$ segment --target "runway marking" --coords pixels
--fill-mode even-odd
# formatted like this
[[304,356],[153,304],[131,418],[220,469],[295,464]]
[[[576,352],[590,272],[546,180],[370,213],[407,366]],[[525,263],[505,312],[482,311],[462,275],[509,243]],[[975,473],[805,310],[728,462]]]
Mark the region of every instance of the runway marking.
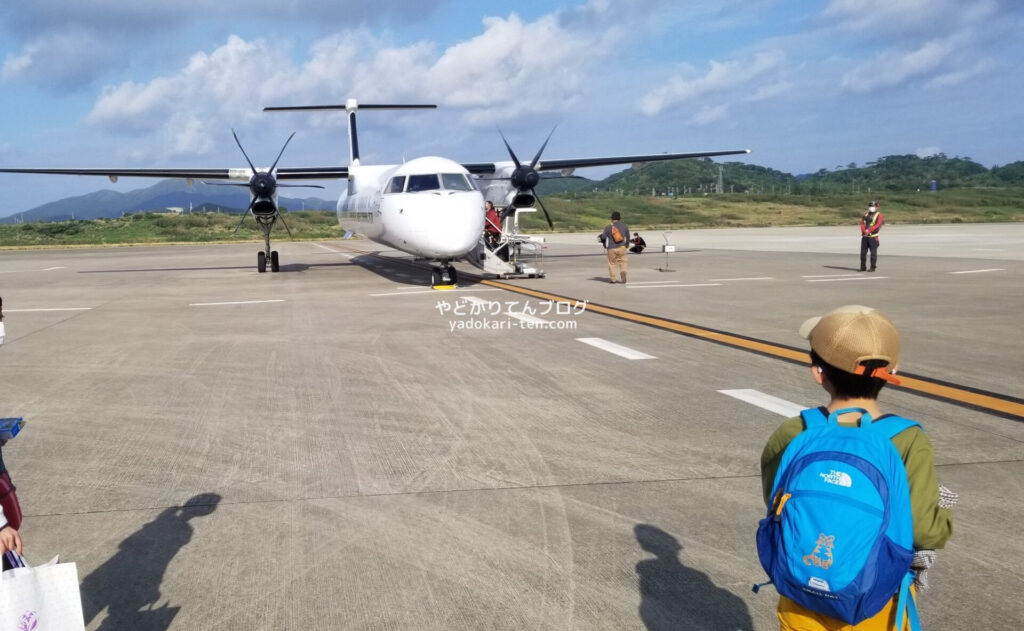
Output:
[[627,289],[646,289],[650,288],[689,287],[721,286],[721,283],[707,283],[685,284],[671,284],[649,285],[637,286],[627,283]]
[[827,278],[850,277],[859,277],[863,275],[860,273],[854,273],[850,274],[833,274],[811,275],[803,275],[800,277],[806,279],[821,278]]
[[642,281],[630,283],[633,285],[648,285],[668,283],[676,283],[682,281],[670,281],[661,280],[657,281]]
[[[807,350],[783,345],[687,323],[611,307],[588,301],[586,311],[653,327],[802,365],[809,365],[809,356]],[[982,390],[903,372],[900,376],[903,385],[893,387],[899,391],[905,391],[984,411],[1024,422],[1024,399]],[[582,303],[581,299],[559,295],[488,279],[480,279],[480,284],[542,299],[575,304]]]
[[856,277],[828,278],[805,279],[805,282],[836,282],[845,281],[868,280],[877,280],[886,279],[889,277],[881,276],[854,276]]
[[344,256],[348,258],[354,258],[355,255],[347,253],[343,251],[340,251],[330,247],[322,245],[318,243],[311,243],[315,246],[323,249],[330,252]]
[[78,311],[91,310],[93,307],[73,307],[71,308],[47,308],[25,309],[7,309],[6,313],[27,312],[50,312],[73,311]]
[[[373,297],[421,294],[428,293],[437,293],[437,291],[431,288],[426,289],[404,290],[393,292],[368,294],[368,296]],[[480,291],[485,292],[500,291],[500,289],[483,288],[473,287],[458,287],[449,291]]]
[[773,280],[773,277],[749,277],[747,278],[732,278],[714,279],[710,279],[710,282],[740,281],[752,281]]
[[625,358],[631,360],[656,359],[656,357],[635,350],[600,338],[576,338],[576,340],[589,345]]
[[795,403],[752,389],[737,389],[733,390],[718,390],[718,392],[788,418],[798,416],[800,412],[810,406],[802,405]]
[[211,306],[234,305],[252,304],[275,303],[286,302],[281,299],[271,299],[269,300],[234,301],[226,302],[191,303],[187,306]]
[[968,274],[981,273],[1001,271],[1005,271],[1005,268],[991,268],[987,269],[970,270],[947,272],[954,275],[961,274]]
[[65,269],[65,266],[58,266],[42,269],[16,270],[8,270],[0,271],[0,274],[29,273],[36,272],[40,272],[51,271],[59,269]]

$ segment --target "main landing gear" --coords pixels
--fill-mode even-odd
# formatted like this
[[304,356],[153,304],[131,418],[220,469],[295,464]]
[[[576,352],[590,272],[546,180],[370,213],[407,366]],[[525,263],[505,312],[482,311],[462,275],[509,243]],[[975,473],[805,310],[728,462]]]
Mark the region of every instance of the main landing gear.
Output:
[[455,287],[457,283],[457,270],[447,262],[442,262],[440,266],[434,266],[431,271],[431,286],[435,289],[450,289]]

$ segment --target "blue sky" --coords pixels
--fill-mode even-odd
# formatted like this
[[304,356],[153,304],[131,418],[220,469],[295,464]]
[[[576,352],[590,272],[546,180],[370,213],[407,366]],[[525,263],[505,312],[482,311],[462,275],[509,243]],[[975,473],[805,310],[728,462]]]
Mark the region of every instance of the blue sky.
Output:
[[[428,102],[440,105],[435,113],[364,112],[359,120],[363,161],[391,163],[423,155],[440,155],[466,162],[507,159],[496,129],[499,125],[521,156],[532,156],[553,126],[559,125],[544,155],[551,158],[750,148],[746,161],[797,174],[898,154],[968,156],[988,166],[1024,159],[1016,140],[1022,136],[1024,5],[1014,0],[720,0],[574,0],[503,3],[462,0],[291,1],[184,0],[178,3],[141,3],[136,0],[39,0],[0,4],[0,164],[10,167],[237,167],[245,164],[230,135],[234,127],[256,164],[269,164],[290,132],[298,131],[280,165],[333,166],[347,161],[344,119],[340,115],[264,114],[263,105],[338,103],[351,96],[365,102]],[[1,217],[59,198],[106,188],[126,191],[152,183],[144,180],[5,175]],[[326,197],[337,197],[342,185],[329,182]],[[579,174],[603,178],[609,170],[589,170]]]

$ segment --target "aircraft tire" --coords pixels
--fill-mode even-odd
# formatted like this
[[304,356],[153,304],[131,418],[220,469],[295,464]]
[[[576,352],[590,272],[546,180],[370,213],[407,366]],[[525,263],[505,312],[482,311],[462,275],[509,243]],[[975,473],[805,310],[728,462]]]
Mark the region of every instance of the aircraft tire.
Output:
[[259,273],[263,273],[266,271],[267,263],[266,256],[265,252],[261,251],[258,253],[257,264],[257,269]]
[[436,267],[431,270],[431,274],[430,278],[432,287],[439,286],[441,283],[441,276],[439,271]]
[[271,272],[279,272],[279,257],[277,251],[272,251],[271,254],[270,260]]
[[457,285],[457,270],[453,267],[449,267],[448,270],[451,285]]

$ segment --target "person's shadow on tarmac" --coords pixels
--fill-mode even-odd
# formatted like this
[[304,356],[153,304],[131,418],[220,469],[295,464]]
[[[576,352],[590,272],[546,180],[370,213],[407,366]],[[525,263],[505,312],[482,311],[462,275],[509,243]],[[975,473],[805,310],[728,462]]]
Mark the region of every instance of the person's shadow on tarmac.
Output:
[[746,605],[739,597],[714,585],[704,573],[684,566],[679,559],[681,546],[675,537],[650,524],[637,524],[634,529],[636,539],[644,550],[655,555],[655,559],[646,559],[636,563],[641,599],[639,614],[648,631],[674,630],[753,631],[753,623]]
[[215,510],[221,498],[217,493],[208,493],[193,496],[183,506],[169,508],[120,543],[118,552],[84,579],[81,585],[84,619],[87,626],[104,608],[109,608],[107,617],[98,630],[144,630],[163,631],[169,628],[180,607],[163,606],[155,608],[160,596],[160,586],[167,567],[178,551],[190,541],[194,529],[188,522],[191,518],[206,516]]

